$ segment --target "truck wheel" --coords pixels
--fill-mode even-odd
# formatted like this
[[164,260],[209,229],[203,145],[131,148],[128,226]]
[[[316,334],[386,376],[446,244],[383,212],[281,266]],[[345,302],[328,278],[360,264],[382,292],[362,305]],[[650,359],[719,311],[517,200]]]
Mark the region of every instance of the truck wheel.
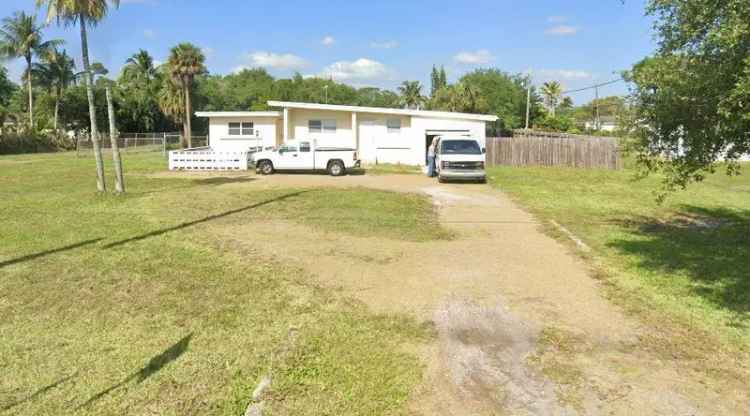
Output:
[[331,176],[340,176],[344,174],[345,173],[345,169],[344,164],[340,161],[331,161],[328,167],[328,171]]
[[261,174],[266,175],[273,174],[274,172],[273,164],[269,161],[266,160],[261,162],[259,167],[260,171]]

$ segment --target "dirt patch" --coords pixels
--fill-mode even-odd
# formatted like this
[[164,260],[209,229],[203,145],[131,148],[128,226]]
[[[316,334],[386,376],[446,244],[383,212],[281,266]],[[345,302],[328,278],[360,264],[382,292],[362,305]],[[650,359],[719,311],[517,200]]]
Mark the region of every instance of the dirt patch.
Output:
[[[429,194],[438,208],[441,224],[457,235],[452,241],[413,242],[373,237],[343,236],[284,221],[252,221],[242,224],[216,222],[209,231],[235,246],[300,266],[320,284],[339,288],[347,295],[357,297],[377,312],[410,314],[436,326],[437,342],[418,348],[427,369],[424,384],[415,392],[410,411],[415,414],[463,415],[468,414],[748,414],[747,395],[732,389],[736,386],[704,384],[700,377],[683,368],[678,360],[666,360],[640,345],[655,328],[645,328],[603,298],[599,281],[590,277],[586,266],[555,241],[539,232],[540,224],[501,193],[481,185],[437,185],[433,180],[417,175],[331,177],[320,175],[276,175],[251,181],[221,182],[229,191],[234,186],[264,189],[280,187],[362,187]],[[268,239],[252,238],[258,235],[271,235]]]
[[542,374],[527,364],[528,357],[535,352],[538,330],[512,314],[500,304],[490,307],[484,307],[464,301],[453,301],[435,311],[434,321],[439,335],[439,356],[461,403],[475,412],[483,414],[492,414],[501,409],[510,414],[549,415],[562,415],[572,413],[559,405],[555,396],[554,385]]

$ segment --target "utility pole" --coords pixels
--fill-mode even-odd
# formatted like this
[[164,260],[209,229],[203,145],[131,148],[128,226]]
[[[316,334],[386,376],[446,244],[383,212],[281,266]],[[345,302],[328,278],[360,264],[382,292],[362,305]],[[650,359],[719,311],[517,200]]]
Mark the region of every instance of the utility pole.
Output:
[[325,104],[328,104],[328,85],[326,85],[324,86],[325,100]]
[[529,128],[530,108],[530,99],[531,87],[531,83],[529,80],[527,83],[527,93],[526,112],[525,129],[528,130]]
[[595,128],[598,132],[600,129],[599,105],[598,101],[599,99],[599,85],[595,85],[595,98],[594,103],[595,113],[594,118]]

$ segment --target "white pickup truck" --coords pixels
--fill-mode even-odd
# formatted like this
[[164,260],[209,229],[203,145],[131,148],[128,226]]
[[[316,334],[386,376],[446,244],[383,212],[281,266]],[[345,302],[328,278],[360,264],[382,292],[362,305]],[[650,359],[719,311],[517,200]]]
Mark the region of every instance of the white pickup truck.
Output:
[[477,139],[464,136],[439,136],[435,139],[439,141],[436,148],[436,167],[438,179],[441,183],[451,180],[475,180],[483,183],[486,182],[485,162],[485,150]]
[[318,147],[314,140],[295,140],[284,143],[277,149],[257,152],[252,154],[252,161],[255,165],[257,172],[266,175],[285,170],[295,171],[316,170],[324,170],[333,176],[340,176],[345,174],[347,170],[361,166],[356,150],[348,148]]

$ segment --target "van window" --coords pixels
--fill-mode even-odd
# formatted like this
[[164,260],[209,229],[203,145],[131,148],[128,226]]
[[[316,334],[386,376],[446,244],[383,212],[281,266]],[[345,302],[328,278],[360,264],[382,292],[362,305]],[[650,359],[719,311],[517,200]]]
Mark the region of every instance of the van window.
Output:
[[440,146],[440,154],[456,154],[477,155],[482,154],[481,149],[478,143],[474,140],[442,140]]
[[311,147],[310,142],[300,142],[299,147],[299,151],[302,152],[309,152],[311,151]]

